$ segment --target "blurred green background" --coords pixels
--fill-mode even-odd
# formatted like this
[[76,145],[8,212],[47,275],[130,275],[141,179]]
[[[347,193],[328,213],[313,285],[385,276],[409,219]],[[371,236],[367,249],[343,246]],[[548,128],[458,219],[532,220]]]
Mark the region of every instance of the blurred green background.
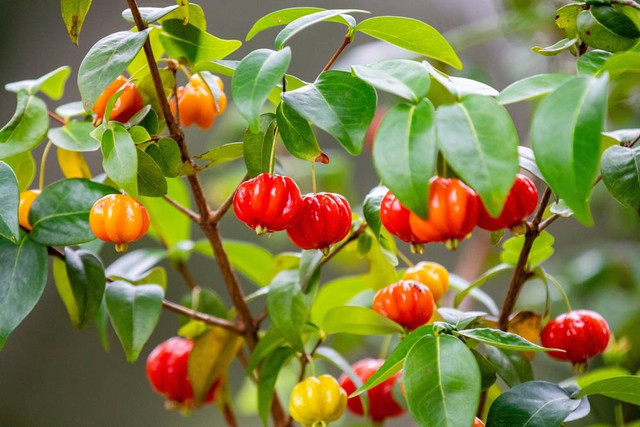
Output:
[[[94,327],[81,332],[73,328],[51,281],[39,305],[12,335],[0,356],[0,426],[72,426],[223,425],[214,407],[207,407],[188,418],[163,410],[162,398],[151,391],[144,373],[144,359],[155,345],[174,334],[179,323],[174,315],[165,313],[138,363],[127,364],[114,334],[111,338],[111,352],[103,352]],[[269,11],[295,6],[368,9],[374,15],[404,15],[422,20],[441,30],[459,52],[466,69],[459,74],[481,80],[500,90],[516,79],[542,72],[573,72],[574,58],[566,53],[556,57],[541,57],[529,50],[532,45],[549,45],[561,38],[553,22],[555,9],[564,3],[551,1],[439,0],[359,0],[321,1],[263,0],[207,1],[200,2],[207,16],[209,31],[220,37],[242,39],[254,22]],[[628,335],[631,353],[618,359],[610,355],[608,361],[622,362],[634,373],[640,366],[640,334],[632,330],[640,321],[640,222],[636,214],[617,205],[601,184],[595,191],[592,204],[597,225],[587,230],[572,219],[561,219],[548,230],[556,236],[555,255],[548,263],[548,269],[559,277],[569,291],[574,307],[599,310],[609,321],[618,337]],[[127,2],[94,0],[76,48],[67,38],[57,1],[0,1],[1,84],[35,77],[66,64],[75,68],[62,103],[78,100],[75,70],[92,44],[109,33],[129,28],[119,15]],[[358,158],[350,158],[327,135],[318,133],[321,144],[331,157],[330,165],[318,165],[320,189],[345,193],[354,208],[359,206],[367,191],[377,184],[369,150]],[[311,82],[343,39],[343,28],[327,22],[309,29],[292,39],[293,58],[290,73]],[[424,255],[411,258],[438,261],[467,279],[473,279],[498,259],[499,247],[488,248],[488,234],[479,231],[456,252],[447,252],[442,245],[430,245]],[[191,152],[197,154],[219,144],[241,140],[244,123],[231,106],[210,132],[187,131]],[[408,53],[361,36],[347,49],[334,68],[343,69],[389,57],[411,57]],[[627,85],[613,89],[608,130],[637,126],[637,94]],[[224,198],[244,173],[241,162],[209,171],[204,177],[211,201],[216,202]],[[230,214],[223,220],[223,235],[258,242],[276,253],[294,249],[283,234],[258,239]],[[351,363],[362,357],[376,357],[381,339],[334,341]],[[571,376],[570,366],[539,355],[534,362],[535,378],[558,381]],[[225,292],[212,261],[193,256],[189,264],[201,285]],[[243,384],[241,367],[236,362],[232,367],[232,392],[237,395],[238,411],[250,414],[254,406],[249,391]],[[310,190],[309,164],[283,157],[282,167],[297,180],[304,191]],[[542,285],[533,283],[526,285],[518,307],[541,310],[545,300]],[[340,274],[352,274],[365,268],[362,262],[350,262],[348,257],[342,257],[323,273],[323,283]],[[612,422],[611,405],[604,399],[593,398],[591,417],[575,425]],[[517,104],[509,108],[526,146],[532,104]],[[254,48],[271,47],[277,30],[265,31],[233,54],[232,59],[240,59]],[[7,123],[15,109],[15,95],[4,91],[0,93],[0,123]],[[508,275],[499,276],[484,287],[500,303],[509,280]],[[168,298],[178,301],[186,289],[178,276],[171,271]],[[62,177],[53,155],[45,171],[48,183]],[[107,265],[116,257],[111,247],[105,247],[102,254]],[[88,157],[94,171],[101,169],[98,157]],[[259,425],[255,419],[242,418],[241,426]],[[158,245],[147,238],[134,247]],[[553,314],[563,311],[557,294]],[[410,420],[400,419],[388,425],[411,425]],[[284,374],[282,380],[285,390],[293,375]],[[169,3],[141,2],[145,6],[163,6]],[[355,425],[355,418],[347,418],[342,425]],[[380,107],[395,100],[381,97]],[[245,282],[247,294],[255,289]],[[50,109],[57,105],[48,100]],[[229,80],[225,78],[229,95]]]

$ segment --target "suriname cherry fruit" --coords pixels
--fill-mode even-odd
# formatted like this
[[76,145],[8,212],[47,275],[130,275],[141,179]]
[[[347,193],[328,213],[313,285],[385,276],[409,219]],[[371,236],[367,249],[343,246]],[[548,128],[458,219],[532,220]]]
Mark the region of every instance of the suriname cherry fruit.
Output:
[[410,280],[401,280],[379,290],[375,295],[373,302],[372,309],[399,324],[409,330],[413,330],[427,323],[433,315],[434,307],[434,299],[430,289],[426,286],[418,282]]
[[[402,372],[400,371],[380,384],[372,388],[367,391],[369,410],[368,414],[374,423],[382,423],[385,419],[398,416],[402,414],[405,410],[393,399],[393,388],[396,382],[400,380]],[[352,365],[352,369],[364,384],[382,365],[385,360],[368,358],[359,361]],[[356,396],[348,399],[347,405],[349,410],[356,415],[363,416],[364,412],[360,396]],[[353,382],[347,375],[343,374],[339,381],[341,386],[346,392],[349,395],[354,392],[357,388]]]
[[449,274],[445,267],[435,262],[425,262],[423,261],[407,269],[403,275],[401,280],[410,280],[418,282],[428,287],[432,294],[435,301],[438,301],[447,291],[449,287]]
[[287,233],[292,242],[300,248],[306,250],[319,249],[326,253],[331,245],[340,241],[348,235],[351,227],[352,212],[348,201],[341,195],[334,193],[316,193],[303,196],[301,213],[297,222],[287,229]]
[[430,182],[430,191],[428,205],[428,219],[424,220],[412,212],[409,219],[411,231],[422,241],[426,243],[433,242],[445,242],[449,248],[457,248],[457,243],[465,238],[473,229],[477,223],[480,203],[479,198],[475,192],[458,179],[452,178],[433,177]]
[[19,225],[28,230],[32,230],[32,226],[29,221],[28,218],[31,206],[35,200],[40,194],[40,190],[27,190],[20,193],[19,202],[18,214],[19,220]]
[[489,231],[495,231],[507,228],[513,228],[522,224],[525,219],[535,211],[538,201],[538,194],[537,189],[532,180],[522,174],[518,174],[505,202],[503,209],[499,216],[496,218],[491,217],[482,203],[480,205],[480,211],[478,221],[479,227]]
[[242,183],[238,188],[233,200],[234,211],[238,219],[254,230],[259,234],[284,230],[290,227],[297,222],[302,209],[302,197],[296,183],[290,178],[285,176],[262,173],[256,177]]
[[420,252],[419,245],[423,243],[412,231],[410,226],[409,219],[411,213],[389,190],[381,202],[380,211],[380,218],[383,225],[389,232],[403,241],[412,244],[412,251]]
[[347,395],[344,389],[341,388],[336,379],[328,375],[322,375],[318,377],[310,377],[300,382],[293,388],[290,399],[289,407],[289,411],[293,419],[305,426],[327,425],[330,422],[338,420],[345,410],[347,403]]
[[121,75],[104,90],[98,98],[93,107],[93,111],[97,114],[97,120],[101,121],[105,113],[106,107],[109,100],[116,92],[122,88],[122,92],[116,101],[110,114],[109,120],[124,123],[128,121],[139,111],[143,108],[143,100],[141,95],[134,83],[128,81],[125,77]]
[[[214,122],[216,117],[225,111],[227,104],[227,98],[223,91],[224,87],[222,80],[217,76],[212,77],[220,92],[217,102],[208,86],[197,73],[190,77],[189,82],[185,87],[179,87],[177,95],[179,116],[182,125],[187,126],[194,124],[204,130],[209,129]],[[175,115],[175,100],[170,103],[172,111]]]
[[116,251],[124,253],[127,249],[127,244],[135,241],[143,237],[148,230],[150,223],[150,219],[146,208],[139,202],[128,195],[116,194],[112,194],[103,197],[96,202],[91,209],[89,219],[89,223],[92,231],[96,237],[103,241],[115,243]]
[[[178,337],[173,337],[158,345],[149,355],[146,364],[146,370],[147,376],[154,390],[166,397],[168,407],[179,409],[193,409],[196,405],[192,388],[188,375],[188,361],[193,345],[193,341]],[[213,384],[202,403],[211,403],[214,399],[215,393],[220,383],[218,378]]]
[[561,349],[566,352],[548,352],[549,356],[558,360],[571,362],[575,366],[586,364],[587,360],[601,354],[606,349],[610,336],[609,326],[604,318],[598,313],[588,310],[575,310],[559,316],[547,323],[540,335],[541,344],[545,347]]

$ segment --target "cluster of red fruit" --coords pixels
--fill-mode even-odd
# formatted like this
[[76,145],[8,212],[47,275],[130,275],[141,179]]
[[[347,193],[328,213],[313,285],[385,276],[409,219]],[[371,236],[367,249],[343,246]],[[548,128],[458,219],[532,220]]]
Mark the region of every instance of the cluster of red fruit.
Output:
[[476,192],[456,178],[433,177],[430,182],[430,191],[428,205],[429,218],[425,220],[410,211],[389,191],[381,203],[380,214],[382,223],[389,232],[406,242],[411,243],[414,248],[418,248],[423,244],[434,242],[445,242],[454,247],[470,233],[476,225],[488,231],[493,231],[520,226],[526,218],[534,212],[538,201],[538,192],[533,182],[524,175],[518,174],[507,198],[501,214],[496,218],[490,216]]
[[346,237],[351,228],[352,212],[348,201],[338,193],[313,193],[302,196],[296,183],[289,177],[264,173],[241,184],[238,188],[233,200],[233,205],[236,217],[259,234],[285,230],[291,241],[303,250],[319,249],[326,253],[332,244],[339,242]]

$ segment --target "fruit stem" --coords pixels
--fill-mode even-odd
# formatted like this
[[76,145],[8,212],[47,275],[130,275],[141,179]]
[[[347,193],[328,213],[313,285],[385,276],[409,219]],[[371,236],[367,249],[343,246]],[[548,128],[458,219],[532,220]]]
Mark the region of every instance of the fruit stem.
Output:
[[40,193],[43,189],[44,185],[45,171],[47,158],[51,148],[52,144],[53,143],[49,140],[44,149],[42,155],[40,164],[39,177],[39,184],[38,186]]
[[614,415],[615,419],[616,427],[624,427],[625,423],[624,420],[624,416],[622,404],[621,402],[617,402],[614,406]]
[[398,249],[396,249],[396,251],[398,258],[404,262],[408,267],[412,267],[415,265],[414,264],[403,252]]
[[120,253],[124,253],[127,252],[128,248],[128,244],[126,243],[117,243],[116,242],[115,247],[116,252]]
[[314,194],[317,192],[317,185],[315,167],[315,161],[311,162],[311,170],[312,186],[312,190]]
[[352,39],[352,36],[349,32],[345,37],[342,43],[338,49],[330,59],[323,69],[322,68],[322,72],[329,70],[334,63],[349,43],[351,43]]
[[390,346],[393,335],[386,335],[382,343],[379,354],[379,359],[386,359]]

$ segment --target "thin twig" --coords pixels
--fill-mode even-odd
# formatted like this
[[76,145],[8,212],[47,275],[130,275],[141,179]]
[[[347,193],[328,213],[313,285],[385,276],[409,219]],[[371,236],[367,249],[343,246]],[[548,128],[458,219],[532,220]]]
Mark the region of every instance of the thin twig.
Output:
[[66,121],[61,117],[53,112],[49,111],[48,112],[48,116],[53,119],[60,123],[60,124],[65,125],[66,123]]
[[169,311],[182,315],[191,319],[200,321],[208,325],[220,327],[241,335],[244,334],[244,329],[230,321],[203,313],[191,309],[164,299],[163,300],[163,308]]
[[343,249],[350,243],[358,238],[365,231],[367,227],[367,223],[362,223],[359,228],[354,231],[349,237],[336,247],[318,263],[321,267],[324,265],[338,253]]
[[200,223],[201,218],[200,215],[182,205],[174,199],[167,195],[164,195],[162,198],[175,208],[196,223]]
[[334,63],[349,43],[351,43],[352,39],[350,35],[347,35],[338,49],[330,59],[329,61],[322,70],[323,72],[329,70]]

